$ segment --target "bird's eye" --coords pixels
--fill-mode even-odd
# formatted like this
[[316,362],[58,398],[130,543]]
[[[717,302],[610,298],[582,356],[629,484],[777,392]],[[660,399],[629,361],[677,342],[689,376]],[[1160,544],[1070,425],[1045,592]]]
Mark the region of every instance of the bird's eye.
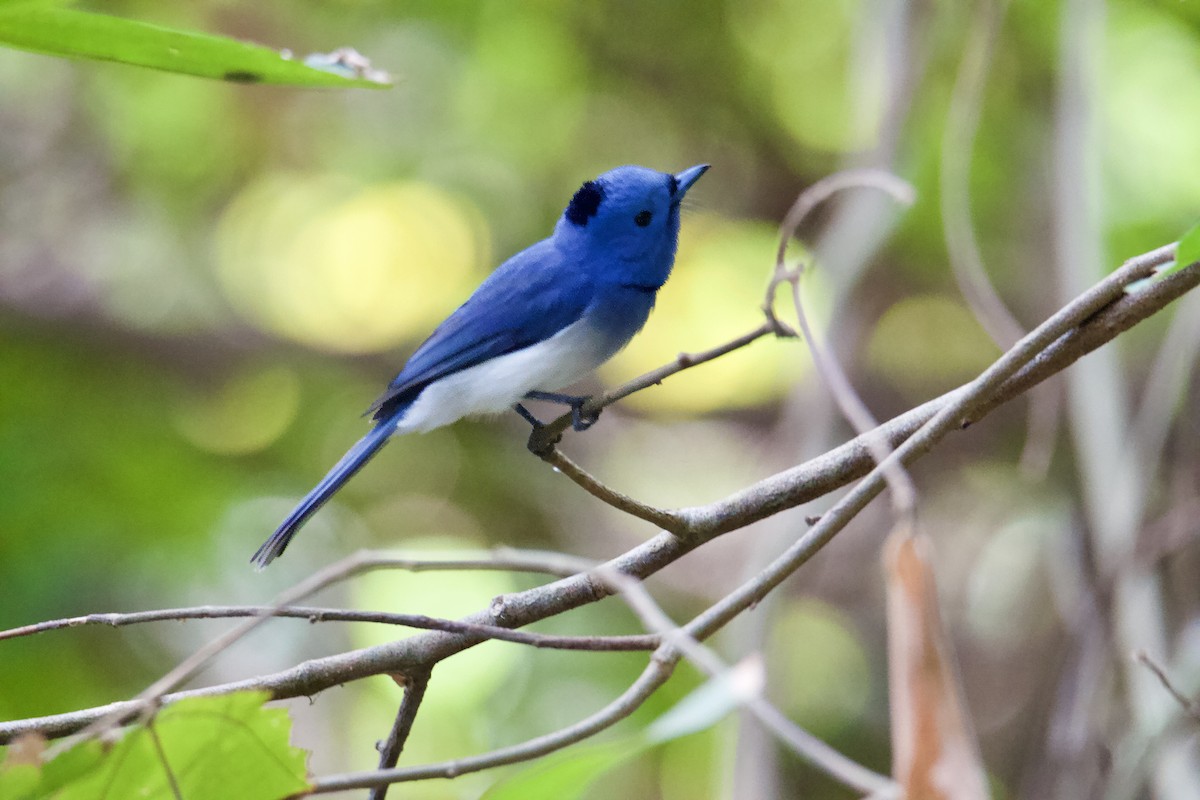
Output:
[[643,210],[635,216],[634,221],[639,227],[645,227],[649,225],[652,219],[652,213],[648,210]]

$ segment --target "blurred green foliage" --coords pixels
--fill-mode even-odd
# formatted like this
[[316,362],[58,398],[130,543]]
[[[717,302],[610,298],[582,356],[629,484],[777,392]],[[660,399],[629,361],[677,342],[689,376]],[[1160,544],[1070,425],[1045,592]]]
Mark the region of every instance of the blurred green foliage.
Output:
[[[844,304],[834,307],[822,263],[803,285],[808,305],[878,414],[887,416],[970,377],[997,354],[959,299],[945,259],[937,185],[947,104],[971,16],[968,7],[933,3],[904,21],[889,3],[777,0],[578,4],[503,2],[154,3],[124,0],[94,11],[309,52],[351,45],[399,79],[389,92],[310,90],[232,84],[0,50],[0,484],[0,628],[88,612],[264,600],[302,575],[360,546],[456,548],[506,544],[611,556],[650,533],[603,510],[527,454],[517,418],[470,422],[394,444],[323,511],[278,566],[255,576],[246,560],[291,505],[365,429],[359,415],[423,337],[499,261],[546,234],[579,182],[622,162],[673,169],[711,161],[684,222],[677,269],[644,333],[588,386],[608,385],[755,327],[779,222],[800,188],[849,160],[884,160],[894,138],[894,168],[917,186],[918,200]],[[803,439],[842,436],[804,428],[815,385],[805,350],[795,342],[766,341],[633,397],[565,447],[615,485],[653,503],[705,502],[800,459]],[[1098,98],[1103,180],[1098,196],[1110,258],[1094,270],[1176,238],[1200,208],[1200,14],[1195,3],[1110,1]],[[1051,144],[1058,59],[1058,3],[1012,3],[989,74],[971,178],[977,233],[988,270],[1019,318],[1030,324],[1052,311]],[[840,541],[779,601],[729,631],[727,645],[750,639],[767,652],[770,696],[796,720],[875,769],[887,770],[882,614],[874,549]],[[1005,647],[969,654],[963,671],[994,674],[1045,649],[1045,597],[989,570],[1036,577],[1050,560],[1074,477],[1057,462],[1031,501],[1013,467],[1026,430],[1020,413],[975,430],[966,446],[995,454],[987,484],[1007,486],[1002,508],[963,507],[978,489],[956,466],[928,468],[929,526],[952,537],[947,560],[961,568],[945,587],[972,631]],[[645,664],[645,655],[549,653],[493,642],[455,659],[436,674],[405,759],[438,761],[525,739],[590,714],[623,689]],[[217,629],[193,623],[130,629],[74,629],[0,644],[0,719],[34,716],[108,702],[136,692]],[[718,798],[749,763],[776,769],[763,785],[814,799],[849,797],[784,752],[739,752],[734,722],[667,744],[608,774],[594,797]],[[400,693],[382,682],[291,707],[315,773],[371,768]],[[429,614],[459,614],[531,582],[528,577],[377,574],[323,601]],[[201,676],[206,683],[286,667],[299,659],[396,637],[397,631],[281,623]],[[680,620],[733,585],[774,540],[761,527],[690,557],[656,585]],[[982,701],[984,748],[999,783],[1012,788],[1049,688],[1033,678],[1014,688],[967,686],[1008,705]],[[557,632],[628,633],[637,622],[613,600],[541,626]],[[497,778],[487,775],[405,787],[413,798],[475,797]],[[699,682],[687,667],[630,724],[646,724]],[[1155,342],[1147,337],[1127,346],[1126,361],[1142,366]],[[896,124],[888,109],[906,92],[909,105]],[[888,61],[901,30],[904,59]]]

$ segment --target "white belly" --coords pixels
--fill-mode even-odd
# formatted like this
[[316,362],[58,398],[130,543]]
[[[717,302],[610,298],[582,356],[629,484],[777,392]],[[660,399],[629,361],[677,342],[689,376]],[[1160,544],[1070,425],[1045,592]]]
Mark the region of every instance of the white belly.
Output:
[[425,432],[454,422],[467,416],[505,412],[532,390],[554,391],[574,382],[593,370],[613,354],[601,335],[597,335],[592,327],[581,321],[568,326],[551,338],[522,350],[499,357],[438,380],[426,387],[397,424],[396,433]]

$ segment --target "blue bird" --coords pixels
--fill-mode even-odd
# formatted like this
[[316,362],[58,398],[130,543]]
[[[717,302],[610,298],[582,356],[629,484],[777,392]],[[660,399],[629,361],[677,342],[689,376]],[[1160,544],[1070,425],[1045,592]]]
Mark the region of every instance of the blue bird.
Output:
[[615,355],[642,328],[673,266],[680,224],[680,204],[686,192],[709,168],[700,164],[674,175],[636,166],[621,166],[583,184],[573,197],[550,236],[503,262],[421,345],[369,411],[376,424],[301,501],[251,559],[260,570],[282,553],[301,526],[395,435],[433,430],[468,416],[514,410],[533,425],[541,424],[519,403],[525,398],[555,401],[572,407],[574,428],[582,430],[594,422],[580,414],[585,398],[553,393],[578,380]]

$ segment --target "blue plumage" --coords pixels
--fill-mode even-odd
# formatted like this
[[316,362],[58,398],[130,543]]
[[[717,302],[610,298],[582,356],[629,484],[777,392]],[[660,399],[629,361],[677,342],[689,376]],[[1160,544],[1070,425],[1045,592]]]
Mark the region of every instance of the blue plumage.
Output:
[[388,415],[392,407],[416,396],[426,385],[444,376],[522,349],[549,338],[580,318],[593,296],[594,284],[585,271],[571,268],[569,260],[559,253],[551,239],[546,239],[515,255],[494,271],[462,305],[419,347],[384,393],[369,410],[377,420]]
[[251,559],[261,569],[282,553],[299,527],[396,434],[431,430],[470,415],[498,412],[515,407],[529,394],[553,392],[576,381],[613,356],[643,326],[673,265],[679,228],[679,207],[685,193],[709,167],[700,164],[675,176],[636,166],[620,167],[582,185],[564,212],[552,236],[522,251],[501,265],[417,350],[370,410],[376,424],[303,499]]

